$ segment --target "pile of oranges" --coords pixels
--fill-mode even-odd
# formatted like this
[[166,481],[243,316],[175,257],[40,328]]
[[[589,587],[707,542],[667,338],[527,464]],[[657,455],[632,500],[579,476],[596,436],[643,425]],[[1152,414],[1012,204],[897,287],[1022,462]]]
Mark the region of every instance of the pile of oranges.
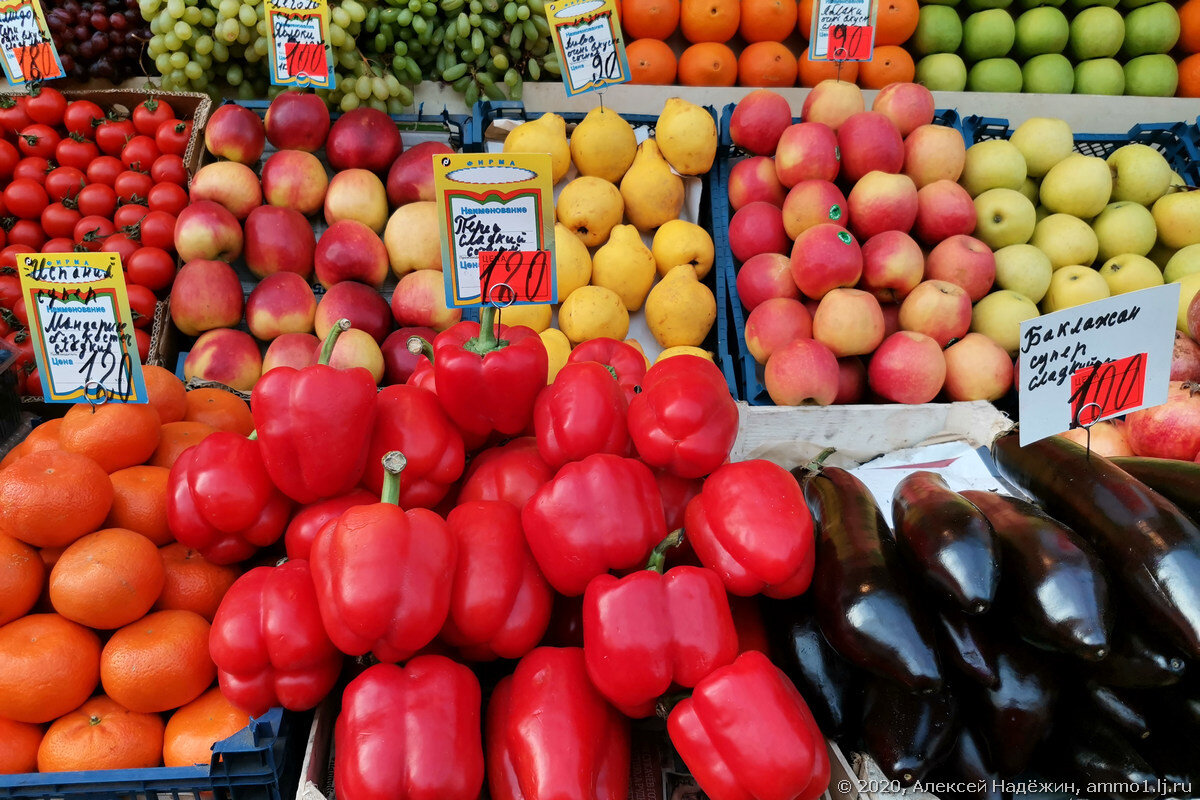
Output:
[[633,83],[696,86],[810,87],[829,77],[856,82],[864,88],[878,89],[892,82],[912,82],[915,68],[911,55],[901,46],[915,31],[919,13],[918,0],[881,0],[877,14],[873,58],[869,61],[843,63],[840,68],[832,61],[809,61],[807,50],[814,0],[620,0],[618,6]]
[[173,539],[167,525],[167,484],[170,467],[183,450],[219,429],[246,435],[254,428],[249,406],[234,394],[214,389],[184,390],[183,384],[165,368],[143,367],[150,404],[76,405],[64,417],[42,423],[0,462],[0,706],[0,774],[208,764],[212,744],[247,726],[248,716],[228,703],[214,684],[216,670],[208,651],[209,626],[222,598],[241,570],[212,564]]
[[1200,0],[1187,0],[1179,9],[1181,31],[1177,46],[1180,52],[1187,54],[1178,64],[1179,81],[1177,95],[1181,97],[1200,97]]

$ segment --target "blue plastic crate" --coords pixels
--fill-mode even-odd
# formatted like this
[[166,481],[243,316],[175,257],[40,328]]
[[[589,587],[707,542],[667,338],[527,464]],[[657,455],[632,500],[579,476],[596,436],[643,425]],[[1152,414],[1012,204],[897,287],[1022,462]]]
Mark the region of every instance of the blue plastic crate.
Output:
[[200,792],[211,792],[213,800],[289,800],[294,796],[307,733],[304,723],[312,714],[298,714],[274,708],[231,737],[215,744],[208,766],[0,775],[0,798],[24,798],[78,800],[200,800]]
[[[719,196],[723,198],[723,192],[716,191],[720,161],[719,157],[709,172],[702,176],[703,189],[698,223],[707,228],[714,241],[716,256],[713,267],[704,281],[713,290],[717,305],[716,321],[703,346],[714,353],[716,365],[720,368],[734,398],[740,397],[736,352],[732,340],[726,274],[720,267],[721,246],[716,227],[716,203]],[[496,119],[510,119],[523,121],[540,116],[542,112],[528,112],[521,101],[498,101],[482,100],[475,105],[464,129],[463,152],[485,152],[484,134]],[[655,126],[657,119],[654,115],[620,114],[631,125]],[[558,112],[570,127],[584,119],[584,112]],[[464,313],[465,319],[478,319],[477,309],[467,309]],[[716,119],[715,108],[705,105],[706,110]],[[728,235],[724,235],[727,250]],[[728,226],[724,221],[721,229]]]

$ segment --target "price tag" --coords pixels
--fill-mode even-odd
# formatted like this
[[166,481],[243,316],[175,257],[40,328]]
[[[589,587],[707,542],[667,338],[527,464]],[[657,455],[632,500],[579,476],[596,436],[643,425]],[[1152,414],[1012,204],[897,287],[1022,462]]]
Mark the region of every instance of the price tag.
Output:
[[436,199],[438,203],[446,300],[450,307],[553,303],[558,301],[553,248],[554,229],[552,167],[549,154],[510,154],[488,153],[484,154],[433,154]]
[[567,95],[570,96],[630,81],[631,77],[614,0],[556,0],[544,3]]
[[63,71],[60,58],[49,34],[49,30],[38,0],[0,0],[0,57],[6,77],[10,85],[20,85],[34,81],[42,81],[63,77]]
[[147,403],[146,393],[119,254],[109,253],[30,254],[17,255],[18,271],[46,402],[73,403],[104,397],[109,401]]
[[330,89],[333,85],[333,56],[328,37],[330,15],[327,0],[267,0],[268,41],[271,69],[271,80],[273,85],[294,86]]
[[1090,303],[1030,319],[1020,324],[1019,389],[1020,438],[1023,445],[1079,426],[1166,402],[1180,290],[1179,284],[1168,284]]
[[874,42],[875,0],[819,0],[814,4],[808,55],[811,60],[871,61]]

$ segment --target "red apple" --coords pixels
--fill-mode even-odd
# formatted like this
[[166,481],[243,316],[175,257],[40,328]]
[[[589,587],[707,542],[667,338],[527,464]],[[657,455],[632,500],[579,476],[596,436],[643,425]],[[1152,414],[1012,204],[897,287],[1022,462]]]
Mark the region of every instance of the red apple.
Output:
[[382,381],[385,370],[384,358],[378,342],[364,331],[352,328],[340,334],[334,345],[328,364],[336,369],[349,369],[360,367],[367,369],[371,374],[376,384]]
[[336,170],[360,168],[384,175],[402,151],[403,146],[400,133],[395,122],[386,114],[370,107],[360,107],[343,114],[331,127],[325,146],[329,163]]
[[903,172],[911,177],[918,189],[937,180],[958,181],[965,163],[965,144],[961,134],[955,129],[938,125],[922,125],[908,134],[905,140],[905,156]]
[[266,202],[271,205],[290,208],[306,216],[313,215],[322,208],[329,181],[324,167],[318,158],[310,153],[297,150],[281,150],[271,155],[264,164],[262,171],[262,191]]
[[842,191],[832,182],[823,180],[808,180],[795,184],[788,193],[783,205],[783,217],[786,234],[793,240],[810,227],[823,223],[834,223],[846,227],[849,222],[848,203]]
[[947,399],[952,401],[997,400],[1007,394],[1012,383],[1013,361],[1006,351],[985,335],[971,332],[944,350],[946,369],[944,388]]
[[784,227],[781,209],[769,203],[760,201],[748,204],[734,213],[730,221],[728,230],[731,250],[735,258],[740,262],[744,262],[755,255],[768,252],[785,253],[790,243]]
[[953,180],[937,180],[919,189],[917,194],[918,211],[913,230],[915,237],[927,246],[932,246],[952,236],[970,234],[975,230],[976,214],[974,203],[966,189]]
[[315,364],[321,344],[314,334],[308,333],[284,333],[272,340],[263,357],[263,374],[278,366],[286,366],[299,369]]
[[253,111],[233,103],[219,106],[211,115],[205,128],[204,139],[206,147],[211,154],[220,158],[248,165],[255,165],[261,157],[265,146],[265,133],[262,120]]
[[917,188],[908,176],[871,170],[855,184],[847,198],[851,221],[849,226],[856,236],[864,240],[886,231],[898,231],[906,233],[910,230],[917,216]]
[[259,279],[278,272],[289,272],[307,278],[312,274],[316,242],[313,230],[307,219],[300,213],[289,208],[262,205],[250,214],[245,223],[245,260],[248,268]]
[[868,366],[868,382],[873,392],[882,398],[894,402],[910,404],[928,403],[935,399],[942,388],[946,374],[946,365],[941,346],[928,336],[917,332],[901,331],[887,338],[874,353]]
[[316,246],[314,258],[315,274],[320,283],[328,288],[341,281],[359,281],[369,284],[377,289],[381,288],[388,273],[389,264],[387,251],[378,235],[363,223],[353,220],[341,220],[330,226],[321,236]]
[[838,175],[840,160],[837,135],[829,126],[816,122],[803,122],[789,126],[780,137],[775,159],[775,168],[780,183],[786,187],[792,187],[801,181],[813,179],[831,181]]
[[1189,461],[1195,461],[1200,454],[1200,384],[1172,381],[1169,386],[1167,400],[1162,405],[1133,412],[1125,417],[1124,434],[1135,455]]
[[388,335],[381,346],[385,364],[385,375],[383,383],[389,385],[405,383],[423,356],[411,352],[408,348],[408,340],[413,336],[419,336],[431,342],[437,332],[431,328],[419,327],[402,327]]
[[862,245],[863,271],[858,287],[870,292],[881,302],[892,303],[901,301],[922,281],[924,274],[924,255],[919,245],[907,234],[897,230],[890,230],[874,235]]
[[206,200],[214,201],[226,208],[239,220],[244,220],[251,211],[262,205],[262,189],[257,175],[246,165],[232,161],[223,161],[208,164],[200,168],[193,177],[189,189],[189,198],[191,203]]
[[824,406],[832,404],[837,396],[839,387],[839,367],[837,359],[826,346],[812,339],[798,339],[776,350],[764,368],[764,384],[773,402],[779,406],[819,405]]
[[431,201],[435,199],[434,188],[433,155],[450,154],[455,151],[445,143],[428,141],[416,144],[398,156],[389,169],[386,182],[386,191],[388,202],[394,207],[417,201]]
[[196,336],[205,331],[236,326],[242,319],[244,293],[241,283],[232,267],[227,262],[204,259],[194,259],[185,263],[176,276],[172,289],[170,312],[176,327],[186,336]]
[[759,89],[746,94],[735,106],[729,121],[729,132],[733,143],[753,154],[767,156],[774,154],[782,132],[792,123],[791,110],[788,102],[782,95],[767,89]]
[[848,117],[864,110],[865,104],[861,90],[856,84],[826,78],[810,90],[803,103],[801,115],[805,121],[819,122],[827,125],[836,131]]
[[828,222],[805,230],[795,241],[791,254],[791,265],[792,277],[800,291],[808,298],[819,300],[833,288],[854,286],[860,278],[862,270],[862,255],[860,246],[851,234],[842,227]]
[[996,274],[995,258],[991,249],[979,240],[967,235],[955,235],[937,244],[929,253],[925,261],[925,278],[947,281],[958,285],[965,289],[972,302],[978,302],[991,290]]
[[1103,420],[1091,426],[1090,431],[1081,427],[1072,429],[1059,435],[1085,447],[1090,447],[1091,451],[1106,458],[1134,456],[1133,450],[1129,446],[1122,429],[1118,422],[1110,420]]
[[246,302],[245,314],[247,326],[252,334],[261,341],[270,341],[286,333],[312,333],[317,303],[313,290],[304,278],[294,272],[277,272],[266,277],[252,290]]
[[939,280],[925,280],[912,290],[900,306],[899,320],[902,330],[921,333],[934,339],[940,347],[946,347],[952,340],[962,338],[970,329],[972,304],[965,290],[955,284]]
[[393,293],[390,306],[393,317],[398,325],[408,327],[428,327],[441,332],[462,319],[462,308],[451,308],[446,305],[444,279],[441,271],[417,270],[400,279]]
[[745,324],[745,342],[748,350],[758,363],[765,364],[773,352],[795,340],[812,338],[812,318],[804,305],[797,300],[784,298],[772,298],[760,304],[750,311]]
[[382,234],[388,219],[388,201],[385,187],[379,177],[372,172],[361,169],[348,169],[335,174],[329,184],[324,201],[324,216],[327,224],[332,225],[341,220],[351,219],[362,223],[378,234]]
[[1180,331],[1176,330],[1171,364],[1170,381],[1185,381],[1200,382],[1200,346],[1191,338]]
[[839,358],[843,357],[870,354],[884,339],[884,319],[878,300],[867,292],[850,288],[834,288],[822,297],[812,321],[812,338],[824,344]]
[[735,211],[752,202],[763,201],[782,207],[786,193],[777,176],[774,159],[763,156],[757,156],[738,161],[731,168],[728,180],[728,194],[730,207]]
[[185,358],[184,373],[185,380],[193,379],[217,382],[239,391],[250,392],[262,373],[262,360],[258,344],[248,333],[230,328],[219,328],[202,333]]
[[899,319],[899,314],[901,306],[900,302],[881,302],[881,312],[883,313],[885,328],[884,339],[901,330]]
[[1190,334],[1194,339],[1200,336],[1200,292],[1191,300],[1187,313],[1187,324]]
[[179,258],[185,262],[196,259],[212,259],[232,261],[241,254],[243,245],[243,230],[237,219],[226,208],[212,201],[201,201],[188,205],[177,217],[174,234],[174,244]]
[[924,85],[908,82],[896,82],[887,85],[878,92],[872,104],[872,110],[882,113],[892,121],[902,136],[907,136],[919,126],[932,123],[935,112],[935,105],[933,95]]
[[378,342],[382,342],[392,329],[392,313],[387,302],[377,290],[365,284],[347,280],[333,285],[323,294],[318,303],[314,319],[314,330],[319,339],[323,341],[338,319],[347,318],[353,328],[366,331]]
[[861,401],[865,393],[867,385],[867,374],[866,367],[861,358],[854,356],[838,359],[839,375],[838,390],[833,403],[838,405],[845,404],[853,404]]
[[875,170],[896,174],[902,169],[904,160],[904,147],[902,137],[890,119],[880,112],[865,111],[851,115],[837,131],[837,141],[841,155],[840,177],[849,182],[857,181],[869,172]]
[[324,146],[331,124],[329,111],[324,101],[314,94],[295,90],[288,90],[277,96],[271,103],[265,115],[265,132],[267,140],[278,150],[295,150],[313,153]]
[[791,257],[776,253],[763,253],[752,257],[742,264],[737,273],[736,288],[739,297],[744,307],[751,310],[764,301],[773,297],[781,297],[799,300],[800,294],[791,275]]

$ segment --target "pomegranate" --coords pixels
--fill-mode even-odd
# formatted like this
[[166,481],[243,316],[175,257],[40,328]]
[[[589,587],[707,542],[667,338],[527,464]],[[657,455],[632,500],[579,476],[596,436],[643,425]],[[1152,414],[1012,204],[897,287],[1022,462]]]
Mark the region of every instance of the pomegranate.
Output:
[[1186,334],[1176,330],[1170,373],[1170,381],[1193,381],[1200,382],[1200,345]]
[[[1101,421],[1091,427],[1091,434],[1090,445],[1092,452],[1105,457],[1112,457],[1131,456],[1135,454],[1130,447],[1123,432],[1121,423],[1114,421]],[[1076,428],[1060,435],[1083,446],[1088,446],[1087,434],[1083,428]]]
[[1200,383],[1171,381],[1166,402],[1162,405],[1134,412],[1126,416],[1124,434],[1135,455],[1193,461],[1200,452]]

